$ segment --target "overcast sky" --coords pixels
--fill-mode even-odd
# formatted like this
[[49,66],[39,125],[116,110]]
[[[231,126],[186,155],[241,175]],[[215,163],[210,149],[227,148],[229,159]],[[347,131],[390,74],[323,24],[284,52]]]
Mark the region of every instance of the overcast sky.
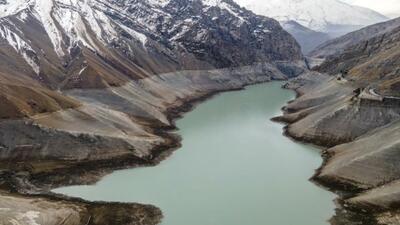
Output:
[[400,16],[400,0],[341,0],[344,2],[365,7],[370,8],[392,18],[399,16]]

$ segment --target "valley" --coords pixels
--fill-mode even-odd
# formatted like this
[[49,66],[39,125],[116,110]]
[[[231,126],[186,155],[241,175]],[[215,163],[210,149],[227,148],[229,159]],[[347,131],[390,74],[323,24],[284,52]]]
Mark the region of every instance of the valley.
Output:
[[[294,97],[294,93],[281,88],[282,82],[275,81],[248,87],[239,91],[223,93],[197,106],[193,111],[186,113],[182,119],[177,120],[178,133],[182,138],[182,146],[168,158],[155,167],[119,171],[105,177],[93,186],[75,186],[55,189],[54,192],[95,201],[113,201],[149,203],[158,206],[163,212],[164,218],[161,224],[168,225],[190,224],[197,225],[225,224],[236,225],[251,223],[255,225],[270,224],[302,224],[317,225],[328,224],[328,220],[334,213],[334,195],[309,182],[309,178],[321,163],[320,152],[316,148],[296,143],[281,135],[283,126],[269,120],[280,113],[281,106]],[[289,213],[291,217],[281,217],[285,213]]]
[[[196,164],[199,158],[209,159],[225,169],[221,177],[230,178],[232,190],[210,185],[217,194],[212,201],[232,192],[243,205],[223,199],[212,204],[225,212],[214,218],[228,218],[233,215],[241,222],[276,223],[322,224],[331,216],[329,223],[333,225],[400,225],[399,195],[398,190],[400,175],[399,159],[400,79],[400,20],[388,18],[372,10],[333,0],[316,10],[314,0],[301,0],[294,4],[287,0],[274,11],[270,8],[281,1],[275,1],[263,8],[251,5],[253,12],[230,0],[0,0],[0,224],[11,225],[101,225],[120,224],[151,225],[169,223],[172,201],[162,202],[154,198],[144,198],[148,183],[151,171],[160,176],[180,157],[189,157],[178,162],[186,168]],[[115,175],[117,184],[130,180],[140,183],[141,190],[127,199],[111,187]],[[196,147],[186,141],[194,140],[185,135],[197,129],[187,129],[191,117],[198,128],[210,121],[207,132],[196,134]],[[316,145],[322,152],[322,165],[320,155],[313,147],[294,142],[281,135],[282,126],[267,120],[274,116],[273,121],[284,123],[283,134],[302,143]],[[180,180],[166,184],[179,185],[188,182],[199,188],[208,181],[200,180]],[[219,121],[229,119],[218,134],[211,135]],[[241,135],[228,136],[247,127],[249,136],[240,140]],[[203,177],[218,180],[210,165]],[[209,145],[213,141],[226,143],[227,149]],[[226,150],[241,152],[229,161]],[[196,196],[199,204],[205,200],[211,192]],[[244,193],[251,193],[265,200],[259,203],[254,196],[240,197]],[[241,183],[232,173],[243,175],[248,182]],[[298,94],[293,101],[291,91],[280,89],[281,81],[284,88],[293,90]],[[301,205],[294,207],[290,201],[301,197]],[[131,173],[140,175],[130,179],[118,175]],[[213,157],[213,151],[223,151],[223,157]],[[174,221],[186,220],[174,211]],[[177,170],[171,170],[167,178],[185,179],[171,175]],[[282,200],[270,194],[280,190]],[[265,150],[275,142],[273,153]],[[198,173],[203,172],[204,165],[196,167]],[[196,220],[203,225],[214,221]],[[171,198],[166,191],[160,199]],[[313,212],[311,202],[320,207]],[[255,109],[242,115],[243,109]],[[58,190],[71,196],[53,193]],[[219,120],[210,122],[214,114]],[[85,187],[92,188],[85,196]],[[247,190],[240,193],[241,184]],[[264,204],[271,198],[274,204]],[[343,33],[331,34],[332,29]],[[181,210],[194,210],[181,206]],[[285,147],[278,147],[277,140]],[[337,197],[333,206],[334,193]]]

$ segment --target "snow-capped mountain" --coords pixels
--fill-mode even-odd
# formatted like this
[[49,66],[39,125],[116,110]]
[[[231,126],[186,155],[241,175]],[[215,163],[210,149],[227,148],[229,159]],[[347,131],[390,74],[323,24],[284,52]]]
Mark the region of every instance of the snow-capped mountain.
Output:
[[[77,88],[103,88],[119,86],[133,80],[137,80],[157,74],[177,71],[247,66],[259,63],[278,61],[294,61],[303,59],[299,46],[293,37],[284,30],[276,20],[260,16],[242,8],[230,0],[0,0],[0,83],[57,90],[63,90]],[[44,112],[51,109],[41,109],[24,104],[23,114],[37,111]],[[14,99],[19,99],[18,93],[13,93]],[[23,108],[20,104],[15,108]],[[57,96],[58,92],[51,93]]]
[[[239,66],[274,60],[289,60],[302,57],[296,42],[275,20],[255,15],[251,12],[241,8],[231,0],[1,0],[0,5],[0,40],[3,44],[0,50],[0,67],[9,74],[30,74],[30,77],[52,87],[64,88],[69,87],[116,85],[127,79],[144,77],[150,74],[187,69]],[[84,74],[89,77],[82,78]]]
[[280,21],[295,21],[300,24],[313,30],[326,33],[336,33],[341,34],[369,25],[387,20],[388,18],[372,10],[365,8],[348,4],[338,0],[271,0],[267,1],[259,0],[236,0],[242,5],[258,14],[274,18]]

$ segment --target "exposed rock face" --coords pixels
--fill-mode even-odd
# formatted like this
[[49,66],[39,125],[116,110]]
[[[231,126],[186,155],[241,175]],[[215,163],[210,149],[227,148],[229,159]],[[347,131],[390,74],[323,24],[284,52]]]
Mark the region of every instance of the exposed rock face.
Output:
[[[175,45],[183,46],[187,51],[195,55],[198,60],[205,61],[218,68],[227,67],[249,65],[254,63],[278,60],[297,60],[301,59],[301,54],[297,45],[293,38],[285,32],[275,20],[255,15],[251,12],[239,7],[237,4],[230,0],[222,1],[170,1],[163,9],[168,16],[165,20],[158,20],[154,21],[157,33],[161,34]],[[129,6],[128,11],[133,13],[137,12],[136,7]],[[135,19],[140,20],[139,15]]]
[[[46,2],[30,0],[12,10],[5,10],[1,23],[1,36],[6,46],[2,48],[5,58],[2,67],[7,68],[12,72],[26,75],[51,87],[67,88],[78,87],[103,87],[107,85],[114,86],[125,82],[130,79],[138,79],[154,74],[185,69],[203,69],[250,65],[254,63],[278,60],[302,60],[301,52],[294,39],[274,20],[256,15],[241,8],[231,1],[217,1],[213,2],[196,0],[176,1],[117,1],[113,0],[89,1],[72,1],[50,0]],[[21,69],[13,71],[16,67]]]

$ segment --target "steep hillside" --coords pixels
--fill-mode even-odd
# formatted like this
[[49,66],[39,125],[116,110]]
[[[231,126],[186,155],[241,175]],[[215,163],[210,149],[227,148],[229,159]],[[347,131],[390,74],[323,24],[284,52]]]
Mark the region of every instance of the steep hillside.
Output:
[[[122,1],[104,0],[82,1],[38,1],[31,0],[5,3],[1,24],[1,36],[6,44],[15,50],[22,61],[4,51],[5,56],[14,57],[8,61],[23,64],[31,69],[32,76],[51,86],[61,83],[65,85],[67,78],[79,74],[85,66],[99,72],[113,72],[115,85],[127,78],[137,79],[151,74],[186,69],[239,66],[274,60],[282,60],[301,59],[301,55],[292,38],[284,32],[276,21],[263,17],[257,17],[253,14],[240,8],[231,1],[190,1],[189,5],[187,1]],[[105,83],[113,83],[112,79],[103,74],[101,77]],[[246,51],[234,51],[239,48]]]

